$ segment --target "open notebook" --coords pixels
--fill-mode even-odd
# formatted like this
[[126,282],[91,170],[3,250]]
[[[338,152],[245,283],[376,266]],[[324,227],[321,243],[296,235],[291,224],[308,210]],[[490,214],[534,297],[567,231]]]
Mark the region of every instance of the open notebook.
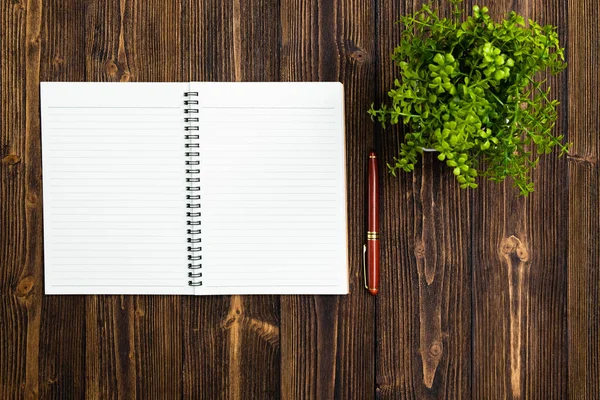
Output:
[[348,289],[343,87],[338,83],[41,83],[44,208],[45,290],[46,294],[346,294]]

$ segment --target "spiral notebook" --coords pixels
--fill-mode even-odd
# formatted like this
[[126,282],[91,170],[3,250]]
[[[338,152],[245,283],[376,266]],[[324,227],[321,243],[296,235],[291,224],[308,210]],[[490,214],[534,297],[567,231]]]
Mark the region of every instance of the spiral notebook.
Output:
[[226,294],[344,294],[348,292],[347,234],[343,89],[340,83],[41,83],[45,276],[45,294],[172,294],[203,295]]

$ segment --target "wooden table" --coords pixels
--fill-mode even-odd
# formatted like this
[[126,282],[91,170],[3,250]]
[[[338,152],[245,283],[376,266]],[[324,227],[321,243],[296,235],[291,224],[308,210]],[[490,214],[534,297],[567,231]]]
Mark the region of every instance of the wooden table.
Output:
[[[519,198],[510,184],[482,183],[477,191],[461,191],[447,168],[428,154],[414,174],[382,177],[383,286],[377,299],[363,291],[361,248],[365,231],[365,181],[368,148],[377,148],[383,161],[391,161],[400,142],[396,130],[383,131],[371,122],[365,110],[382,100],[396,73],[389,57],[400,33],[393,23],[399,15],[415,9],[420,2],[381,0],[288,0],[120,1],[4,0],[0,8],[1,143],[0,194],[0,398],[216,398],[289,399],[320,398],[360,399],[381,398],[600,398],[600,227],[599,172],[600,8],[595,0],[528,1],[495,0],[490,7],[496,17],[512,8],[543,23],[559,24],[562,43],[567,47],[569,70],[551,82],[561,103],[557,129],[573,143],[569,157],[545,156],[535,172],[536,192],[528,198]],[[39,81],[342,81],[346,91],[347,166],[350,243],[350,296],[175,297],[171,296],[44,296],[39,85]]]

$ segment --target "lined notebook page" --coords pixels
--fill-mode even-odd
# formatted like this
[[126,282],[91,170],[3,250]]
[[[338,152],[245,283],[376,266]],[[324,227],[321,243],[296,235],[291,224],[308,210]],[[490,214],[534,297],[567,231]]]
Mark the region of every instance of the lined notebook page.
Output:
[[187,285],[186,240],[183,93],[189,89],[188,83],[41,83],[44,204],[45,289],[47,294],[192,294],[194,289]]
[[305,294],[319,293],[344,294],[348,292],[346,223],[343,89],[340,83],[192,83],[191,88],[199,93],[202,230],[203,286],[196,289],[196,294],[262,294],[266,293]]

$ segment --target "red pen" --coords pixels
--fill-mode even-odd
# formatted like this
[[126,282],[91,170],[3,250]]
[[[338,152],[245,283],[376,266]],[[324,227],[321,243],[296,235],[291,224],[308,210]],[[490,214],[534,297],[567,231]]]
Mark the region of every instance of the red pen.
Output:
[[365,254],[363,254],[363,262],[365,270],[365,286],[372,295],[377,295],[379,288],[379,257],[380,253],[379,232],[379,200],[378,177],[377,159],[374,151],[370,151],[368,163],[368,220],[367,243],[363,248],[363,253],[367,253],[365,261]]

